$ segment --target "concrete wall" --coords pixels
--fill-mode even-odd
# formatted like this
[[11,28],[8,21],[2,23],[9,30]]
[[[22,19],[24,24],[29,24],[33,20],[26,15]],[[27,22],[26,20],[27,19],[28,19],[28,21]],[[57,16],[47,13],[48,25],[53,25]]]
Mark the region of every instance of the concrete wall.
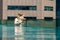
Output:
[[[44,17],[53,17],[53,19],[56,19],[56,0],[51,1],[49,0],[42,0],[42,19],[44,19]],[[52,6],[53,7],[53,11],[44,11],[44,6]]]
[[[44,19],[44,17],[49,17],[47,16],[51,17],[50,16],[54,18],[55,20],[55,13],[56,15],[55,10],[54,8],[54,11],[44,11],[44,6],[47,5],[53,6],[55,8],[55,0],[51,1],[47,0],[4,0],[3,3],[3,19],[7,19],[8,16],[17,16],[17,12],[18,14],[19,12],[24,14],[26,16],[30,16],[37,17],[37,19]],[[23,5],[28,6],[37,6],[37,10],[36,11],[28,10],[29,11],[25,10],[9,10],[7,9],[8,5],[18,5],[18,6],[22,5],[25,6]]]

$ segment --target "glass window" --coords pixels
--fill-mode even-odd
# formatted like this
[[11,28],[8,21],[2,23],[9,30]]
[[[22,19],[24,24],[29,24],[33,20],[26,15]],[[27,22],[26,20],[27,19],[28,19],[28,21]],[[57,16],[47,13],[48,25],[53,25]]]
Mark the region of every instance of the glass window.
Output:
[[13,20],[17,17],[8,16],[10,17],[7,17],[7,20]]
[[36,10],[37,9],[34,5],[33,7],[31,6],[30,5],[29,10]]
[[28,20],[36,20],[36,17],[23,17],[26,18]]
[[8,10],[36,10],[38,8],[35,6],[8,6]]
[[53,17],[44,17],[45,20],[53,20]]
[[47,11],[53,11],[53,7],[49,6],[44,6],[44,10]]
[[54,0],[50,0],[48,1],[52,1]]

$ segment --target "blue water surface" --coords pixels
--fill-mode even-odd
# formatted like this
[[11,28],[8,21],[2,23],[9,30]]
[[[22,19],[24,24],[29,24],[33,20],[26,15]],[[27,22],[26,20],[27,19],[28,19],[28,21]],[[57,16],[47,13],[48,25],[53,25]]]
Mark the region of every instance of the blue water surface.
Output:
[[[56,40],[56,21],[50,22],[52,21],[42,21],[42,22],[39,27],[39,25],[34,26],[34,24],[32,27],[30,23],[30,27],[27,23],[28,26],[22,26],[22,27],[14,25],[15,24],[11,24],[7,25],[9,24],[1,25],[0,26],[0,36],[1,40]],[[45,24],[44,25],[44,23],[45,23]],[[17,30],[17,31],[16,32],[16,30]]]

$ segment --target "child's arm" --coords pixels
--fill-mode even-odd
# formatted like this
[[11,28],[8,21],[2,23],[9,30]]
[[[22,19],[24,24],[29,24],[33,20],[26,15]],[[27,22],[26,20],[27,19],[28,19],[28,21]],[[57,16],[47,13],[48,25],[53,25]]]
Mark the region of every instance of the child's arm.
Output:
[[24,18],[24,15],[19,19],[23,20],[27,20]]
[[18,23],[17,18],[15,18],[14,23],[15,24],[19,24],[19,21]]

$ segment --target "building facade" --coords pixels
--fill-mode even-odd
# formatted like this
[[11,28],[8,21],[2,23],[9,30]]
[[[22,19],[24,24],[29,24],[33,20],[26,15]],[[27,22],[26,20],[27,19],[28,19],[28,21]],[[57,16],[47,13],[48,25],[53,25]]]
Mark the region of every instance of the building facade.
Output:
[[6,19],[17,17],[17,14],[20,13],[24,14],[26,18],[27,17],[32,17],[33,18],[34,17],[38,19],[40,19],[51,18],[56,19],[56,0],[3,0],[2,2],[3,6],[2,4],[2,9],[0,9],[1,10],[2,10],[0,13],[1,15],[0,16],[2,16],[0,19],[4,20],[8,20]]

